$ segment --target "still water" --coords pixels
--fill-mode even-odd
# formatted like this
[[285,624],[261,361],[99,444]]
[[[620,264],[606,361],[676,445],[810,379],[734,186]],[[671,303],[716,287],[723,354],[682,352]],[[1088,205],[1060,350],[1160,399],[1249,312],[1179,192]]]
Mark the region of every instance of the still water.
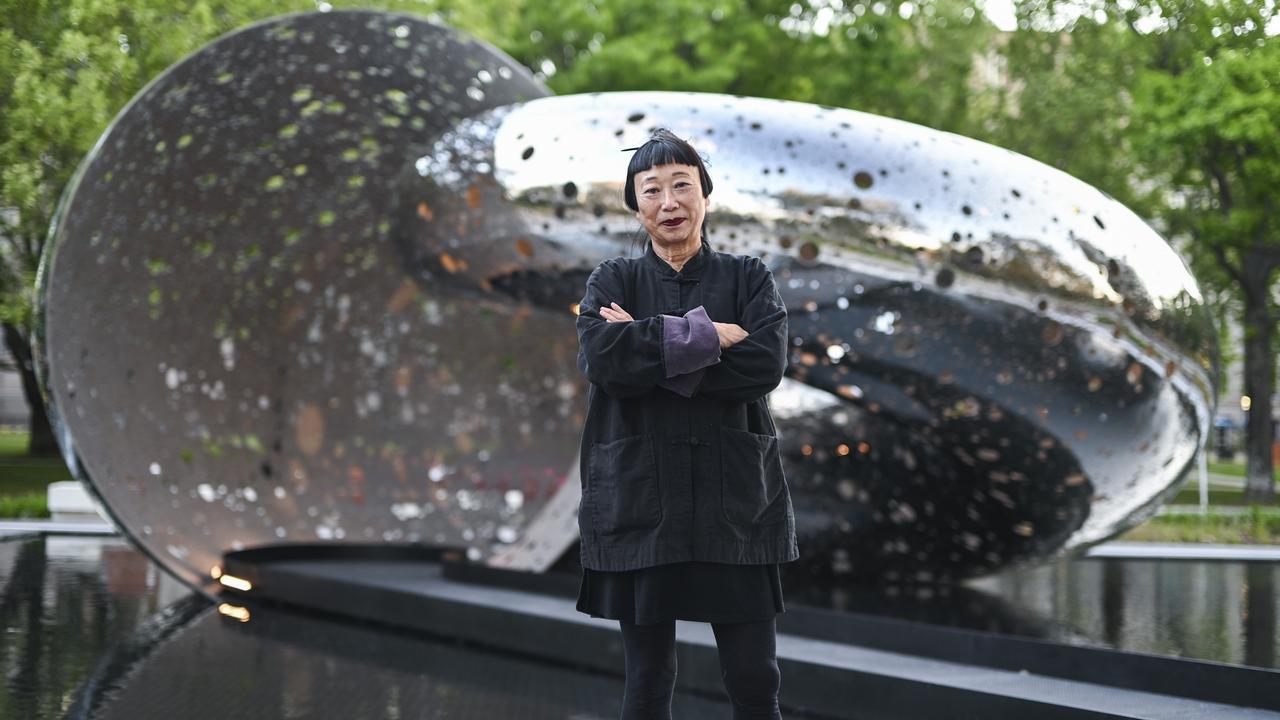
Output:
[[[42,720],[46,718],[182,718],[186,720],[325,717],[418,718],[430,707],[432,717],[615,718],[623,691],[619,679],[301,614],[251,606],[252,621],[241,624],[192,594],[120,539],[51,537],[0,540],[0,720]],[[784,585],[788,606],[809,604],[1066,642],[1277,668],[1280,563],[1077,560],[1014,570],[963,587],[869,591]],[[717,699],[678,693],[673,708],[681,718],[724,717],[728,706]]]
[[[535,720],[611,720],[619,715],[624,684],[618,679],[365,626],[251,605],[247,624],[220,614],[215,606],[192,595],[120,539],[50,538],[0,541],[0,679],[0,720],[90,719],[99,720],[280,720],[298,718],[388,719],[456,718],[461,720],[520,717]],[[688,718],[722,718],[728,715],[728,702],[681,692],[673,699],[673,713]]]
[[1271,668],[1280,668],[1280,626],[1276,623],[1280,608],[1280,563],[1094,559],[1078,559],[1010,570],[960,586],[881,589],[877,591],[813,586],[805,587],[784,577],[784,588],[788,605],[794,603],[1087,646]]

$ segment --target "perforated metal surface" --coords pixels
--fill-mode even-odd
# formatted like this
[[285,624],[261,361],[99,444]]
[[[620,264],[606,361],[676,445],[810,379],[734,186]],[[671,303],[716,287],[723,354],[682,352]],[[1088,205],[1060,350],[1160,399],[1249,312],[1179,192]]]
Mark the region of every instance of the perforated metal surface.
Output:
[[770,265],[790,314],[789,375],[770,398],[796,510],[801,576],[862,574],[928,580],[977,574],[1095,543],[1143,519],[1179,481],[1209,429],[1217,343],[1194,279],[1173,250],[1137,216],[1097,190],[1040,163],[976,141],[856,111],[758,99],[691,93],[616,93],[554,98],[513,60],[452,30],[409,16],[355,11],[278,18],[225,36],[168,70],[124,109],[83,165],[59,215],[40,276],[38,366],[65,454],[132,538],[173,572],[198,585],[226,550],[290,541],[417,543],[464,548],[471,559],[541,572],[573,543],[580,479],[574,474],[586,396],[572,320],[588,272],[604,258],[624,254],[638,224],[619,199],[627,155],[653,125],[668,125],[709,155],[715,184],[708,224],[715,249],[760,256]]

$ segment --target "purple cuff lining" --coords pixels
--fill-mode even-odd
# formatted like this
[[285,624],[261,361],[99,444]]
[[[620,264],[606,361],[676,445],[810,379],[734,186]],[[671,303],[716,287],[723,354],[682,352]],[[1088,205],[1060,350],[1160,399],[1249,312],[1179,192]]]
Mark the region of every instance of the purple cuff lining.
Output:
[[663,314],[664,360],[666,378],[671,379],[720,362],[720,347],[718,333],[702,305],[688,311],[684,317]]

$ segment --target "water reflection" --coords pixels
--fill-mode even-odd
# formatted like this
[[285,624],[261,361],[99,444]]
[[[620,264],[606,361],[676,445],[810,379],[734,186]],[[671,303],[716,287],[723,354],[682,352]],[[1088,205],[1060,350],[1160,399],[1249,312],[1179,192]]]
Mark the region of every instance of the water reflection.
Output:
[[862,590],[828,586],[787,584],[788,602],[1069,643],[1107,647],[1122,650],[1280,669],[1277,582],[1280,564],[1266,563],[1108,560],[1066,560],[1038,567],[1014,569],[962,585]]
[[[0,541],[0,631],[5,639],[0,659],[0,718],[272,718],[300,717],[320,713],[343,717],[420,717],[424,707],[448,717],[615,718],[622,687],[616,678],[584,675],[536,663],[473,651],[358,626],[253,606],[247,624],[226,618],[119,539],[53,538]],[[1280,564],[1079,560],[1004,573],[965,585],[871,592],[840,586],[788,586],[789,602],[1064,642],[1275,668],[1279,667],[1276,590]],[[678,694],[675,707],[686,717],[720,717],[725,707],[719,703]],[[491,687],[492,677],[504,677],[501,687]]]
[[[588,674],[358,625],[251,605],[249,623],[227,618],[120,539],[50,538],[0,541],[0,631],[5,639],[0,657],[0,718],[171,720],[248,720],[310,717],[604,719],[617,717],[623,693],[620,678]],[[695,718],[725,717],[724,702],[679,693],[672,704],[677,716]]]
[[[128,681],[95,701],[95,720],[157,720],[181,717],[187,720],[277,720],[281,718],[494,718],[606,720],[618,716],[623,689],[619,678],[588,674],[337,620],[325,620],[268,607],[250,606],[251,619],[244,624],[207,611],[171,640],[155,646],[130,671]],[[676,717],[724,718],[727,706],[713,700],[679,694],[672,703]],[[157,688],[169,689],[158,699]]]
[[0,631],[4,639],[0,662],[0,677],[5,685],[0,693],[0,718],[59,718],[68,708],[68,699],[95,671],[104,657],[129,639],[146,619],[185,596],[190,590],[160,571],[121,539],[51,537],[46,539],[13,539],[0,542]]
[[1245,566],[1247,601],[1245,607],[1245,641],[1244,664],[1277,667],[1277,610],[1279,604],[1275,592],[1277,568],[1274,564],[1252,563]]

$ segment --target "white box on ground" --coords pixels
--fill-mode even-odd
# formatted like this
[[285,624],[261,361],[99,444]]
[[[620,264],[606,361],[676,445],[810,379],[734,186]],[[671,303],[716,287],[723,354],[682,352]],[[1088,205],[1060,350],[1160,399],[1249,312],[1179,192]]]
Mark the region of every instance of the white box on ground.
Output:
[[107,516],[98,503],[90,495],[79,481],[60,481],[49,484],[47,494],[47,501],[52,520],[63,522],[88,522],[99,523],[107,520]]

